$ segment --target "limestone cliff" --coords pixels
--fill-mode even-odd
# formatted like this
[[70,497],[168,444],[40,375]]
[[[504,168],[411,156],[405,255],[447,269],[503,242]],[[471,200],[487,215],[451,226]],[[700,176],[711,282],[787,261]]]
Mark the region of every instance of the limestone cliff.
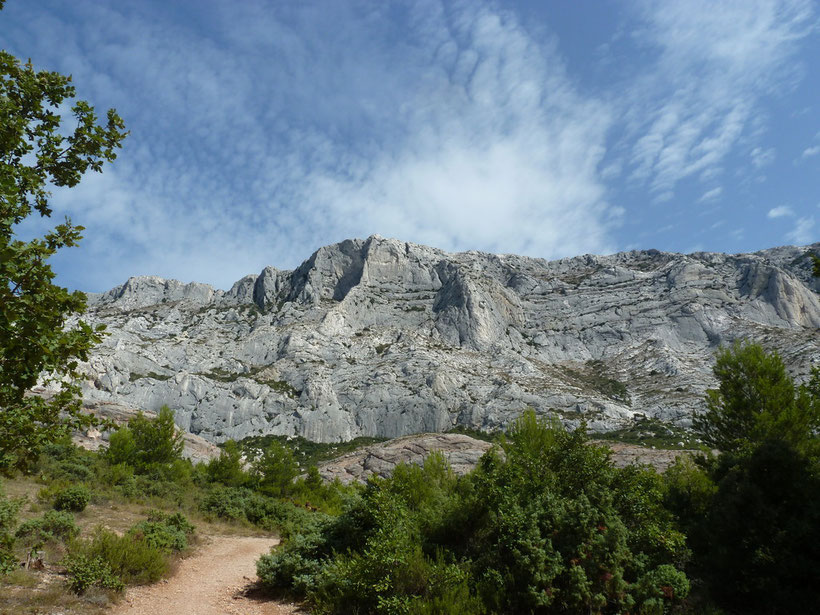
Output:
[[820,286],[811,276],[806,248],[784,247],[753,254],[672,254],[652,250],[547,261],[535,258],[474,252],[454,254],[423,246],[375,236],[321,248],[293,272],[269,268],[240,280],[228,291],[153,277],[134,278],[108,292],[90,297],[89,322],[108,324],[109,335],[84,368],[89,377],[83,390],[87,402],[115,402],[152,411],[168,403],[182,428],[214,442],[261,434],[298,434],[316,441],[343,441],[360,435],[394,437],[414,433],[444,431],[457,424],[486,430],[504,426],[525,407],[557,412],[569,425],[585,419],[594,431],[622,427],[639,414],[686,425],[712,381],[711,368],[715,348],[738,338],[752,338],[779,352],[797,379],[805,377],[813,361],[820,361]]

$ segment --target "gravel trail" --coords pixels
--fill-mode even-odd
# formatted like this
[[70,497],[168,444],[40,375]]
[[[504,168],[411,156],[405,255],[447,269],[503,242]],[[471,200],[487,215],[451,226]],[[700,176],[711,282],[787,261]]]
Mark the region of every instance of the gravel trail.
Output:
[[123,601],[112,611],[114,615],[287,615],[299,612],[295,605],[274,601],[253,595],[257,578],[255,564],[260,555],[269,551],[278,541],[272,538],[228,536],[210,536],[206,544],[193,555],[181,561],[174,575],[170,578],[153,585],[129,589]]

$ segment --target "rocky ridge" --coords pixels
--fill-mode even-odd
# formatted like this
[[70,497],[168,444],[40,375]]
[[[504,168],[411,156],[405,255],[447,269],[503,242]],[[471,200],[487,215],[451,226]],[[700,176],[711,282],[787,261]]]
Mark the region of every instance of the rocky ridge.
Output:
[[267,267],[258,275],[245,276],[226,291],[149,276],[133,278],[106,293],[90,296],[87,321],[106,324],[110,334],[85,366],[84,396],[87,403],[115,403],[155,411],[165,403],[175,410],[179,426],[212,442],[263,434],[298,434],[315,441],[332,442],[363,436],[397,437],[413,433],[446,431],[456,425],[486,430],[502,428],[526,406],[557,414],[569,426],[585,420],[594,432],[624,427],[640,415],[687,425],[712,382],[711,365],[718,345],[749,337],[780,353],[793,375],[801,380],[820,357],[820,285],[812,277],[807,248],[783,247],[752,254],[672,254],[652,250],[547,261],[528,257],[470,252],[454,254],[428,247],[375,236],[322,247],[293,272]]
[[[452,471],[457,475],[467,474],[477,466],[481,457],[492,447],[491,443],[462,434],[448,433],[411,435],[364,447],[319,465],[318,470],[324,481],[338,480],[343,483],[364,482],[372,475],[387,477],[391,475],[396,466],[402,463],[422,465],[425,459],[433,452],[442,453]],[[610,449],[613,466],[620,468],[635,464],[649,465],[662,472],[680,456],[698,452],[689,450],[663,450],[619,442],[605,442],[592,440],[591,444],[605,446]]]

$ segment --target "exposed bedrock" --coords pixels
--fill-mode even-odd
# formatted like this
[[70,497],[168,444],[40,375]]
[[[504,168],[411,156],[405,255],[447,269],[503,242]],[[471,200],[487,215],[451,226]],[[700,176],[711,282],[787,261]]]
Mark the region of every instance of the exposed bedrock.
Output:
[[293,272],[267,267],[258,275],[245,276],[226,291],[149,276],[133,278],[107,293],[90,296],[88,321],[107,324],[110,334],[85,366],[87,402],[115,402],[152,411],[168,403],[181,427],[214,442],[262,434],[298,434],[317,441],[339,441],[361,436],[396,437],[413,433],[446,431],[456,425],[488,430],[503,427],[528,406],[542,413],[555,412],[570,426],[585,420],[594,431],[623,427],[640,414],[687,426],[712,381],[711,367],[717,346],[748,337],[779,353],[799,381],[820,358],[820,301],[806,247],[783,247],[752,254],[672,254],[652,250],[547,261],[535,258],[471,252],[452,254],[432,248],[374,236],[322,247]]

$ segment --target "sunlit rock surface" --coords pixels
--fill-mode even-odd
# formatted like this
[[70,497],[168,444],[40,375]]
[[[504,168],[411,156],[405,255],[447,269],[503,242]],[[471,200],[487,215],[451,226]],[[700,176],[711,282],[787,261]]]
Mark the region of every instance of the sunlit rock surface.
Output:
[[687,426],[712,381],[711,367],[717,346],[748,337],[779,353],[796,379],[806,378],[813,361],[820,361],[820,297],[805,247],[783,247],[752,254],[673,254],[649,250],[547,261],[535,258],[474,252],[452,254],[428,247],[375,236],[321,248],[293,272],[269,268],[240,280],[228,291],[153,277],[134,278],[104,294],[90,296],[87,322],[108,324],[109,335],[87,363],[84,396],[88,403],[112,402],[153,411],[168,403],[182,428],[213,442],[264,434],[298,434],[315,441],[332,442],[363,436],[397,437],[413,433],[446,431],[456,425],[486,430],[504,427],[528,405],[540,413],[555,412],[570,426],[585,420],[593,432],[625,427],[637,414]]

